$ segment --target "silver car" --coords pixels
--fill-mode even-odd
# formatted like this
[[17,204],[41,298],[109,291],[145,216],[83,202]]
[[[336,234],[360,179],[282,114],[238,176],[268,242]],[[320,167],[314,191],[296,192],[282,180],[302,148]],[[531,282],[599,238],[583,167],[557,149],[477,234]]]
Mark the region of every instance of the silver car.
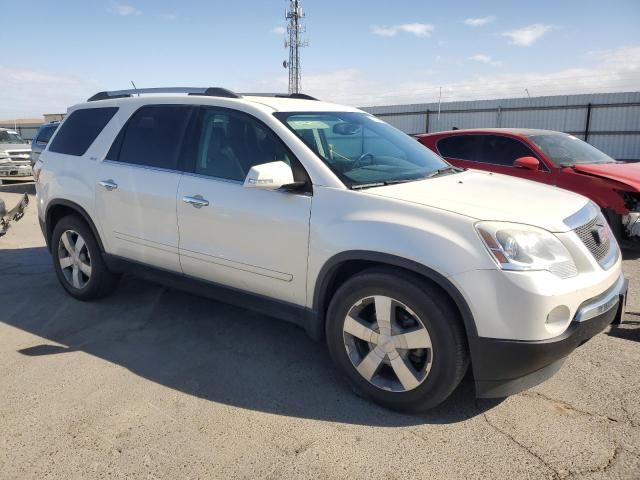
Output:
[[31,147],[17,132],[4,128],[0,128],[0,180],[5,179],[24,179],[32,176],[31,161]]

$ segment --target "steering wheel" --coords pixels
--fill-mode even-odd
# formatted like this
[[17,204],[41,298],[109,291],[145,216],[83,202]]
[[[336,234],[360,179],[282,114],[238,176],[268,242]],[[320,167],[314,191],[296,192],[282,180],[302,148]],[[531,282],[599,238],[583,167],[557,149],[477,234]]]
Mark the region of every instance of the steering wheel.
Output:
[[352,170],[359,168],[364,165],[364,162],[366,158],[370,158],[370,161],[367,163],[370,165],[372,164],[375,157],[374,155],[368,152],[367,152],[363,154],[353,163]]

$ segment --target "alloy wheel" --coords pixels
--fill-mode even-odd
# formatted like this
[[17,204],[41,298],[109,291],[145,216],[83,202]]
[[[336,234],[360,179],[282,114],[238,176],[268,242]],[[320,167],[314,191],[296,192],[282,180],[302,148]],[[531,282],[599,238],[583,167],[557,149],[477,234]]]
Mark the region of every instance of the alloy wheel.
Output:
[[351,362],[360,375],[371,384],[381,389],[394,392],[403,392],[413,390],[425,381],[430,371],[433,360],[433,350],[430,336],[425,326],[418,316],[405,304],[388,296],[376,295],[361,299],[350,308],[343,325],[343,337],[346,350]]
[[80,234],[73,230],[66,230],[62,234],[58,243],[58,258],[60,267],[65,280],[72,286],[77,289],[81,289],[85,287],[90,280],[92,271],[91,257],[86,242]]

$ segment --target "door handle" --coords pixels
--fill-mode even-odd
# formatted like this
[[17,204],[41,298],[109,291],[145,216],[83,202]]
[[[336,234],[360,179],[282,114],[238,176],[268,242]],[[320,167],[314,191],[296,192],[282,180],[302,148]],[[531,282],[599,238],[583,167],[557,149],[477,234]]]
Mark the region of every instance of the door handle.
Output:
[[113,180],[109,179],[110,180],[100,181],[99,183],[100,185],[109,191],[112,191],[118,188],[118,186]]
[[197,196],[184,196],[183,199],[184,202],[193,206],[196,208],[201,208],[207,206],[209,206],[209,201],[205,199],[201,196],[199,195],[195,195]]

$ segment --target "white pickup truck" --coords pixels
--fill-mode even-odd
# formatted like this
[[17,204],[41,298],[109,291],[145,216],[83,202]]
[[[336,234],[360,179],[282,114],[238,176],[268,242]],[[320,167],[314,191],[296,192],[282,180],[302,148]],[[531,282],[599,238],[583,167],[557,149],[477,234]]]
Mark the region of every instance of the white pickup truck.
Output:
[[32,176],[31,161],[31,148],[27,141],[22,138],[17,132],[4,128],[0,128],[0,182],[4,179],[14,178],[17,179],[25,179]]

